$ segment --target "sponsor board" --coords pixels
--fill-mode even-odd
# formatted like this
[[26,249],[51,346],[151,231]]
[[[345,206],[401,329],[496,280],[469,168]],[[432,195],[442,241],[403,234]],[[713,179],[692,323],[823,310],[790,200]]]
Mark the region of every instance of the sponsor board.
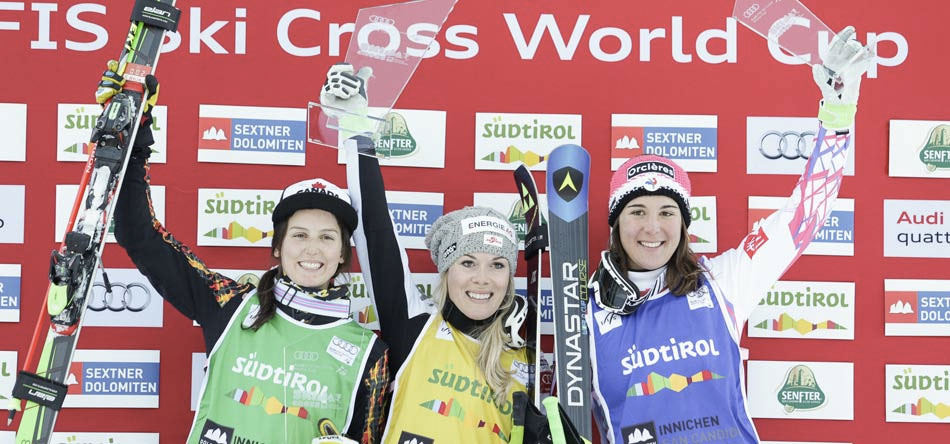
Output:
[[[491,208],[506,216],[508,221],[514,226],[518,241],[519,249],[524,250],[524,242],[527,230],[527,223],[519,196],[515,193],[473,193],[473,206],[483,206]],[[542,219],[542,224],[547,222],[546,216],[548,212],[547,203],[547,196],[542,194],[538,196],[539,204],[539,214]]]
[[270,248],[273,234],[271,216],[283,190],[245,189],[222,189],[198,188],[197,246],[249,246]]
[[[0,402],[8,400],[12,398],[12,391],[16,378],[17,373],[19,369],[18,364],[18,358],[17,351],[0,351]],[[6,406],[6,401],[2,403]]]
[[889,143],[889,161],[888,176],[895,177],[945,178],[950,177],[950,121],[898,120],[890,120]]
[[159,408],[159,370],[160,352],[156,350],[76,350],[66,382],[69,387],[63,407],[97,408]]
[[102,269],[97,269],[95,278],[87,309],[83,317],[83,327],[163,327],[163,316],[164,300],[158,292],[137,269],[106,269],[111,285],[111,295],[107,292],[102,275]]
[[443,193],[419,192],[386,191],[389,212],[392,220],[393,226],[399,240],[400,245],[407,249],[426,249],[425,242],[425,237],[432,225],[443,213]]
[[564,144],[582,145],[581,139],[582,119],[581,114],[546,114],[481,112],[475,115],[475,168],[479,170],[513,170],[522,163],[531,170],[544,171],[547,167],[547,157],[554,148]]
[[[337,284],[349,286],[349,292],[351,300],[350,308],[353,319],[365,327],[372,330],[379,330],[378,316],[371,297],[371,293],[361,273],[348,273],[349,280],[346,280],[346,275],[342,275],[337,278]],[[430,304],[434,304],[433,295],[439,282],[439,273],[412,273],[412,279],[422,298]]]
[[[55,242],[61,242],[66,231],[66,227],[79,187],[78,185],[61,185],[56,185],[56,200],[54,238]],[[165,186],[161,185],[150,185],[150,192],[155,216],[160,222],[164,223],[165,213]],[[109,228],[105,240],[108,243],[115,243],[114,230],[114,222],[110,222]]]
[[748,325],[748,337],[810,339],[830,339],[853,340],[855,327],[855,283],[849,282],[778,281],[769,290],[749,316]]
[[[855,226],[854,199],[846,198],[837,198],[833,205],[831,212],[822,227],[802,254],[811,255],[854,256],[854,230]],[[769,216],[776,210],[784,207],[789,198],[781,197],[771,197],[749,196],[748,200],[749,204],[748,228],[751,233],[755,223]]]
[[21,264],[0,264],[0,322],[19,322],[21,302]]
[[191,411],[196,411],[207,369],[207,356],[203,353],[192,353],[191,358],[191,376],[190,399],[190,405]]
[[0,103],[0,134],[3,134],[4,142],[0,146],[0,161],[14,161],[23,162],[26,160],[27,108],[27,104],[5,103]]
[[886,397],[885,406],[886,422],[903,422],[936,423],[950,424],[950,365],[887,364],[885,370]]
[[716,196],[692,196],[690,199],[690,216],[692,220],[688,230],[690,239],[690,247],[694,253],[715,253],[718,249]]
[[[554,330],[553,319],[554,315],[553,310],[553,305],[554,301],[551,280],[549,277],[542,277],[540,283],[541,290],[540,301],[540,311],[539,330],[542,335],[554,335]],[[525,297],[527,286],[527,277],[514,277],[515,281],[516,293]]]
[[23,243],[24,235],[25,191],[25,185],[0,185],[0,195],[4,196],[4,204],[0,206],[0,243]]
[[611,169],[615,170],[628,159],[637,155],[652,154],[670,158],[688,172],[716,172],[718,155],[717,142],[718,115],[611,114]]
[[898,200],[884,199],[884,257],[913,257],[950,258],[950,217],[950,200]]
[[950,280],[884,279],[884,308],[885,336],[950,336]]
[[211,105],[200,104],[199,109],[197,136],[199,162],[210,162],[277,165],[305,165],[306,128],[306,109],[290,108]]
[[[444,168],[445,162],[445,136],[446,112],[437,110],[424,110],[394,109],[382,115],[384,108],[370,107],[369,114],[385,118],[392,126],[393,136],[376,142],[376,154],[389,156],[378,161],[381,166],[395,166],[437,168]],[[346,161],[346,150],[339,150],[337,162],[343,165]],[[342,146],[345,135],[339,133],[338,146]]]
[[[90,141],[91,133],[102,110],[100,105],[94,104],[58,104],[57,111],[57,141],[56,146],[57,160],[63,162],[86,162],[91,151],[95,144]],[[166,163],[167,143],[167,106],[157,104],[152,111],[153,120],[151,126],[154,142],[151,148],[152,152],[149,158],[149,163]]]
[[[747,174],[783,174],[799,176],[805,171],[807,160],[814,149],[820,121],[815,117],[746,117]],[[850,142],[850,154],[845,162],[844,175],[853,177],[854,171],[856,134],[852,130]]]
[[853,401],[854,385],[853,362],[808,362],[786,361],[763,361],[749,360],[748,365],[748,390],[749,410],[752,418],[807,419],[836,420],[852,420],[854,415]]

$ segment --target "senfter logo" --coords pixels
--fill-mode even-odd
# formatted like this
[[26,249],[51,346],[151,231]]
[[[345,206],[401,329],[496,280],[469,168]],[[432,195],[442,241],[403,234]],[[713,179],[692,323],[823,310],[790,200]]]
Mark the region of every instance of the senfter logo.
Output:
[[793,367],[788,371],[784,385],[778,392],[777,397],[779,403],[783,405],[786,413],[791,413],[797,410],[808,410],[815,409],[824,405],[826,401],[826,397],[824,393],[820,388],[816,380],[814,372],[807,366],[799,364]]

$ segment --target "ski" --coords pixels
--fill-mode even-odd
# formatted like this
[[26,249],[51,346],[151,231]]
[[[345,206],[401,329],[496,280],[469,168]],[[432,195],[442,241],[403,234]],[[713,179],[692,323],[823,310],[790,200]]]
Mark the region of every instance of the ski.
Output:
[[542,222],[537,189],[534,179],[529,170],[522,164],[514,172],[514,179],[520,201],[521,209],[526,219],[525,252],[525,259],[527,266],[527,282],[526,297],[528,304],[528,314],[522,329],[522,337],[526,338],[532,364],[528,389],[528,395],[535,405],[540,405],[541,386],[540,377],[542,369],[541,363],[540,316],[541,291],[540,284],[541,275],[540,270],[542,254],[548,245],[547,225]]
[[50,323],[34,373],[22,370],[17,375],[10,404],[9,425],[22,401],[26,402],[15,438],[17,444],[45,444],[50,441],[58,411],[62,406],[67,390],[67,378],[82,325],[82,317],[100,260],[116,197],[119,192],[133,142],[142,117],[144,100],[148,95],[144,79],[155,70],[166,31],[176,31],[180,11],[174,7],[174,0],[135,0],[130,20],[131,24],[115,71],[125,79],[125,85],[105,104],[89,139],[96,144],[89,155],[61,247],[51,253],[49,276],[50,283],[46,296],[46,314],[41,310],[30,348],[22,369],[30,369],[42,332],[43,318],[48,315]]
[[588,201],[590,156],[583,147],[568,144],[560,146],[551,152],[548,160],[547,189],[549,214],[550,254],[555,330],[554,340],[555,360],[555,376],[559,402],[582,437],[591,440],[592,436],[590,393],[592,385],[589,351],[589,334],[585,321],[588,298]]

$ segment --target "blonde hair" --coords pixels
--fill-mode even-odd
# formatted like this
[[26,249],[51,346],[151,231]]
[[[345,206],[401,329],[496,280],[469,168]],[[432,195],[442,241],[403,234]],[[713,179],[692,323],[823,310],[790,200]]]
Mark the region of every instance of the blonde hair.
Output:
[[[504,328],[505,315],[514,303],[515,287],[513,275],[509,275],[508,286],[503,300],[492,322],[475,332],[475,339],[480,342],[479,352],[476,357],[476,363],[483,373],[487,383],[493,394],[494,402],[498,405],[503,405],[506,400],[511,380],[512,372],[502,366],[501,355],[508,347],[509,338]],[[440,280],[434,295],[438,305],[439,313],[442,313],[444,306],[449,300],[447,271],[440,272]]]

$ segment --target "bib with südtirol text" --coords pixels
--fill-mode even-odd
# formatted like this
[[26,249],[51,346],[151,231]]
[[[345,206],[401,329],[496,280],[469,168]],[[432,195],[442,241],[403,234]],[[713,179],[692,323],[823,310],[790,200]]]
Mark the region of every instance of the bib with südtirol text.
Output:
[[255,293],[244,300],[210,354],[207,376],[203,384],[196,414],[188,440],[188,444],[244,443],[307,443],[331,430],[341,433],[346,430],[352,418],[351,410],[366,360],[377,335],[348,318],[322,325],[309,325],[295,320],[279,310],[256,331],[243,328],[252,322],[259,308],[259,300]]
[[509,441],[512,424],[512,394],[517,391],[524,391],[529,372],[526,350],[505,350],[501,356],[502,367],[512,372],[511,385],[504,405],[496,405],[492,400],[493,391],[486,384],[484,374],[475,361],[481,343],[456,330],[437,313],[430,317],[406,362],[396,375],[392,406],[383,440],[387,444],[400,444],[414,440],[418,443],[500,443]]

